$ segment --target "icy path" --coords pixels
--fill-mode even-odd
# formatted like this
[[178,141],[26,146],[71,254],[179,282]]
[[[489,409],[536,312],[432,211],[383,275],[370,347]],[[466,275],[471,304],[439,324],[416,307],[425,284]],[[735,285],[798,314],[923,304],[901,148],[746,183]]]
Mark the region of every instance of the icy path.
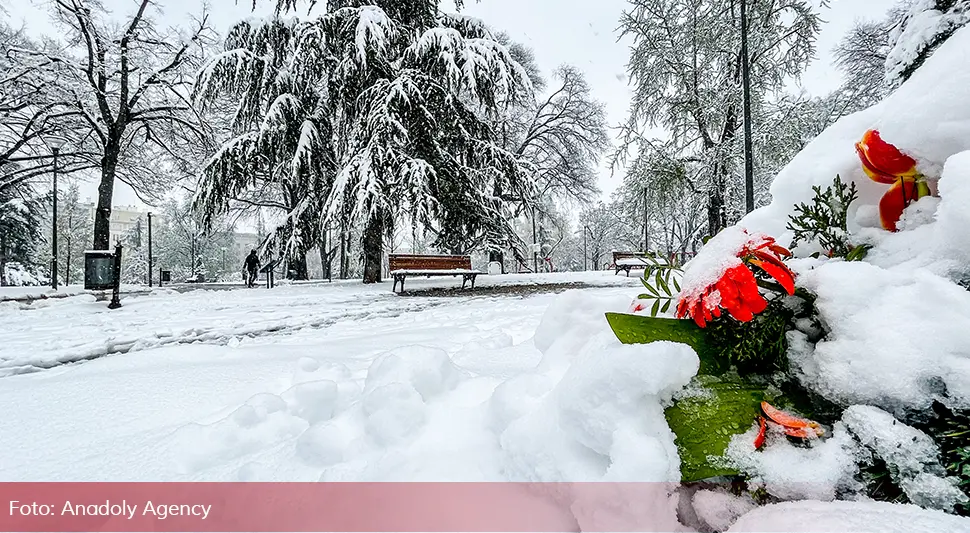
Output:
[[[158,290],[150,295],[125,298],[121,310],[107,310],[105,302],[95,302],[92,295],[80,295],[64,299],[38,301],[28,307],[12,302],[0,303],[0,319],[4,326],[0,336],[0,377],[36,371],[66,363],[167,346],[198,343],[228,346],[243,338],[325,327],[342,320],[362,320],[382,316],[391,317],[450,302],[436,298],[399,298],[392,294],[389,283],[363,287],[359,282],[338,282],[331,285],[281,286],[273,290],[198,291],[182,294],[167,290]],[[557,274],[538,276],[483,276],[480,286],[581,282],[630,286],[632,280],[597,272],[584,274]],[[455,280],[438,278],[433,280],[415,279],[409,289],[456,286]]]

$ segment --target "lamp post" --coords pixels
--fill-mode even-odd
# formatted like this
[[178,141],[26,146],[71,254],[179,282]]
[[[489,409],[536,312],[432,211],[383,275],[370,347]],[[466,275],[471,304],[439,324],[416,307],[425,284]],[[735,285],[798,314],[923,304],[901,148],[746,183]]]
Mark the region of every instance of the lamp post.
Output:
[[153,279],[152,281],[153,273],[152,248],[152,217],[153,215],[150,211],[147,215],[148,223],[148,256],[147,260],[148,264],[148,286],[151,288],[153,284]]
[[754,210],[753,152],[752,143],[751,107],[750,86],[750,58],[748,44],[747,0],[741,0],[740,7],[742,71],[743,103],[745,180],[745,212],[749,213]]
[[58,194],[57,181],[57,165],[59,150],[67,143],[67,139],[58,135],[50,135],[43,138],[45,142],[51,150],[53,154],[53,184],[52,207],[52,251],[51,274],[51,285],[53,290],[57,290],[58,286],[58,265],[57,258],[58,254],[57,231],[57,199]]

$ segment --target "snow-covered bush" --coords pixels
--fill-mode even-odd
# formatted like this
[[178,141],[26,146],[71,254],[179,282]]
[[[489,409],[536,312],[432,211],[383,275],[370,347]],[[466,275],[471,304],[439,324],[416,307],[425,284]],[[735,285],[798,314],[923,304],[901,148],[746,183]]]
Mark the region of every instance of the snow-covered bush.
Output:
[[4,278],[7,285],[14,286],[41,286],[50,283],[49,277],[44,275],[38,271],[27,267],[21,263],[17,262],[9,262],[4,265]]

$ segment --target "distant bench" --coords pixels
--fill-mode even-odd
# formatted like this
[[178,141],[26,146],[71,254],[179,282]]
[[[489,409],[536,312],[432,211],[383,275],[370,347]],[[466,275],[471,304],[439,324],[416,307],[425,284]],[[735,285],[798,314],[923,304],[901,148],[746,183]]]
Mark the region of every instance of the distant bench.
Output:
[[463,276],[462,290],[467,282],[471,281],[471,286],[473,290],[477,275],[482,274],[482,272],[471,269],[471,256],[433,255],[416,255],[390,254],[389,259],[389,269],[394,281],[392,291],[396,291],[399,282],[403,293],[406,276],[424,276],[429,278],[433,276]]
[[652,265],[649,260],[655,257],[642,252],[613,252],[613,262],[615,270],[615,275],[621,271],[625,271],[628,277],[631,269],[635,268],[646,269]]

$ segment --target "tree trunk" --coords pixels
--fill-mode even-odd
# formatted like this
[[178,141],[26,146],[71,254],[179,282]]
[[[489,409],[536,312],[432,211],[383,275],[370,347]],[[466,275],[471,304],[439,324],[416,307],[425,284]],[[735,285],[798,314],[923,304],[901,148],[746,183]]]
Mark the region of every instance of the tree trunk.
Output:
[[7,286],[6,271],[6,234],[0,234],[0,286]]
[[320,255],[322,270],[322,277],[332,281],[332,258],[329,254],[329,246],[328,231],[326,228],[322,234],[322,242],[320,248]]
[[364,268],[363,279],[363,283],[377,283],[381,282],[382,245],[384,229],[384,226],[381,213],[373,214],[365,227],[362,241],[363,249]]
[[112,210],[113,190],[117,166],[120,153],[120,141],[116,136],[112,136],[105,147],[102,163],[101,181],[98,190],[98,205],[95,213],[94,230],[94,238],[93,249],[98,250],[108,250],[110,246],[110,219]]
[[295,254],[287,258],[288,264],[287,279],[294,280],[308,280],[308,270],[306,252],[300,251]]

